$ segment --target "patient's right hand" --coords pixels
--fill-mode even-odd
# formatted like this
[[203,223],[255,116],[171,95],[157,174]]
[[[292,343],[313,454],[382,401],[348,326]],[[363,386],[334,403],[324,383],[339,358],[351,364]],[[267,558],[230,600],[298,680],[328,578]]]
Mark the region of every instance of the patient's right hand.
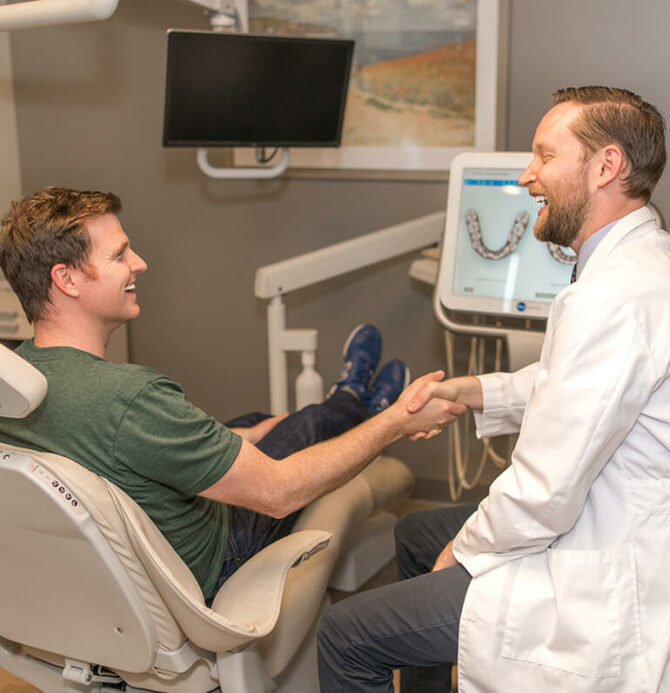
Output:
[[429,380],[424,382],[421,387],[416,390],[413,397],[408,401],[408,412],[415,413],[419,411],[433,398],[441,398],[453,402],[457,402],[459,397],[459,388],[454,384],[453,379],[439,381]]
[[[403,392],[394,406],[403,407],[408,417],[404,423],[405,435],[412,440],[429,439],[441,433],[444,427],[451,423],[467,409],[466,405],[446,399],[443,395],[445,391],[437,388],[445,384],[442,381],[444,374],[441,370],[424,375],[412,382]],[[414,401],[420,401],[422,405],[413,412],[410,408]]]
[[[411,441],[424,440],[430,439],[438,435],[450,424],[457,420],[457,418],[468,409],[465,405],[440,398],[435,398],[422,407],[422,411],[435,407],[439,401],[440,407],[447,410],[447,420],[432,428],[426,428],[407,436]],[[417,412],[411,416],[418,416]]]
[[[435,398],[442,398],[452,403],[457,403],[463,406],[480,412],[483,407],[483,392],[481,382],[477,376],[461,376],[438,382],[434,380],[426,380],[413,394],[408,403],[408,412],[413,413],[418,413],[431,401]],[[413,440],[427,436],[417,435]],[[466,410],[464,408],[460,413]]]

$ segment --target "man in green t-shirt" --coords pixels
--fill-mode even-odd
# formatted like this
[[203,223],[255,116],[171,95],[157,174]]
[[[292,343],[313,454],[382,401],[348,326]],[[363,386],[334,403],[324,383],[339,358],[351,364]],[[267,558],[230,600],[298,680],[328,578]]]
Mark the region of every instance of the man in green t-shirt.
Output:
[[49,187],[14,203],[2,222],[0,234],[0,265],[34,327],[35,338],[21,345],[17,351],[46,375],[49,392],[40,407],[24,420],[0,419],[0,436],[5,442],[65,455],[120,486],[141,505],[196,576],[206,597],[212,597],[226,578],[249,557],[290,530],[297,512],[311,501],[345,483],[391,443],[404,436],[432,437],[461,412],[463,406],[436,399],[416,414],[408,414],[407,402],[428,383],[443,378],[441,371],[423,376],[402,393],[407,370],[399,360],[388,363],[371,383],[381,352],[381,336],[371,325],[356,328],[345,346],[345,370],[324,404],[310,406],[293,415],[242,420],[231,426],[220,424],[187,400],[178,384],[148,367],[105,362],[104,352],[113,330],[139,315],[135,280],[148,266],[133,250],[117,216],[122,204],[114,194]]

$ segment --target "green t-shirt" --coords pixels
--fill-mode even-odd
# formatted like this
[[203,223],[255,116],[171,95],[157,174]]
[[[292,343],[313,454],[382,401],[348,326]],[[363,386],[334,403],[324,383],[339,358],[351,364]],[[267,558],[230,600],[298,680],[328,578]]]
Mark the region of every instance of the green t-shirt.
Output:
[[122,488],[144,509],[194,574],[207,598],[213,589],[224,560],[228,531],[227,505],[195,495],[216,482],[232,466],[241,446],[241,438],[188,401],[178,385],[153,369],[135,365],[110,363],[89,353],[66,347],[39,348],[30,340],[20,345],[16,352],[46,375],[49,390],[43,403],[25,419],[0,418],[0,438],[10,444],[56,453],[72,459]]

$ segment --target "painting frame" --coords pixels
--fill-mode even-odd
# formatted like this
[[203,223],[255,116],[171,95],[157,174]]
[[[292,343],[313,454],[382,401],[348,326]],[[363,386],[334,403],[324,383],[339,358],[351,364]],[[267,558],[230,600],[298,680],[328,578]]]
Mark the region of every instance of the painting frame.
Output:
[[[477,0],[476,21],[474,144],[470,146],[419,146],[406,143],[400,146],[359,146],[343,145],[337,148],[292,148],[288,174],[297,176],[314,174],[318,177],[339,172],[357,177],[414,178],[418,177],[439,178],[447,175],[450,163],[457,154],[464,151],[484,151],[495,150],[504,144],[504,123],[507,65],[508,0]],[[253,150],[237,148],[234,155],[236,165],[255,165]]]

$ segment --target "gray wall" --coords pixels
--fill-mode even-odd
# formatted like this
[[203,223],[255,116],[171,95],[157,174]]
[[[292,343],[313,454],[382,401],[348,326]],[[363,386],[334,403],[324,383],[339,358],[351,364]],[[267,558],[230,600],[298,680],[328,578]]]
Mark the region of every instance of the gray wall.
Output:
[[[16,32],[11,37],[24,190],[48,184],[115,190],[124,200],[123,222],[135,247],[149,261],[149,272],[137,283],[143,316],[129,327],[132,360],[151,365],[177,379],[194,401],[220,419],[268,405],[264,305],[252,295],[256,267],[444,208],[446,185],[440,182],[327,179],[290,179],[261,182],[210,181],[198,172],[192,151],[160,148],[166,27],[208,28],[208,21],[198,10],[173,0],[121,0],[116,16],[104,23]],[[670,114],[664,29],[670,24],[670,4],[665,0],[644,0],[635,4],[621,0],[511,0],[508,111],[508,148],[529,149],[534,127],[550,103],[551,91],[566,84],[609,83],[630,87]],[[373,320],[384,332],[387,357],[403,356],[416,374],[443,365],[442,336],[431,315],[429,292],[406,275],[411,258],[403,258],[366,273],[355,273],[287,299],[289,326],[320,328],[320,370],[327,380],[337,375],[340,346],[351,325]],[[445,443],[439,439],[422,444],[398,443],[395,452],[410,462],[416,474],[437,489],[443,488]],[[655,199],[666,216],[670,216],[667,174]]]
[[[668,27],[670,23],[670,4],[665,0],[559,0],[511,0],[507,149],[529,149],[536,123],[550,103],[550,95],[557,87],[593,84],[604,84],[631,89],[656,106],[670,120],[670,45],[668,41]],[[670,222],[670,173],[666,171],[652,199]]]

